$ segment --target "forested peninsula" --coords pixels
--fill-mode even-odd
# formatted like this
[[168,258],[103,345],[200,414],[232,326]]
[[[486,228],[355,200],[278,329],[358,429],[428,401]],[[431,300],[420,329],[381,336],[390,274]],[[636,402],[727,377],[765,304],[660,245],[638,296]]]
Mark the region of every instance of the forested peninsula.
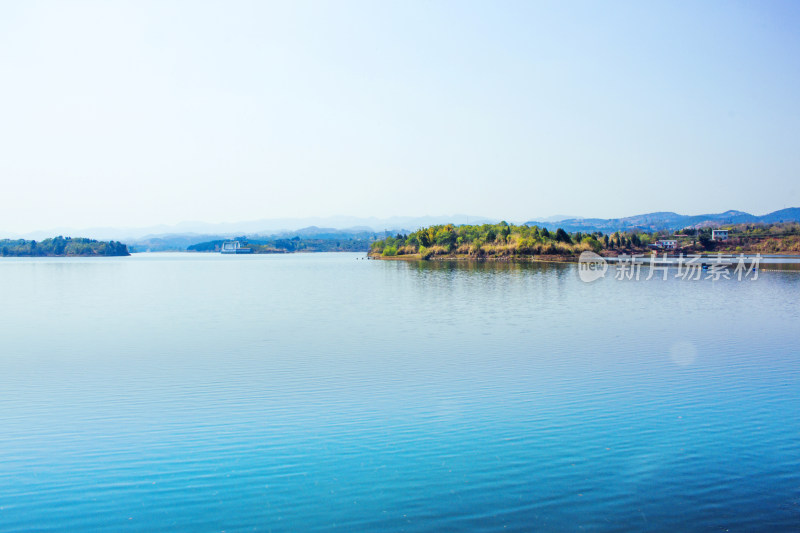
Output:
[[577,259],[581,252],[590,251],[607,256],[627,254],[670,253],[737,253],[800,254],[800,223],[761,224],[741,224],[725,226],[725,238],[715,237],[714,231],[721,228],[687,228],[674,232],[665,231],[661,232],[619,231],[607,234],[601,232],[583,233],[579,232],[569,233],[559,227],[555,232],[537,226],[501,224],[465,225],[456,226],[452,224],[430,226],[408,234],[399,234],[372,243],[369,254],[371,258],[392,259],[505,259],[569,261]]
[[130,255],[126,245],[115,241],[100,241],[82,238],[59,237],[47,239],[41,241],[29,240],[12,240],[6,239],[0,240],[0,257],[63,257],[78,256],[82,257],[89,256],[126,256]]

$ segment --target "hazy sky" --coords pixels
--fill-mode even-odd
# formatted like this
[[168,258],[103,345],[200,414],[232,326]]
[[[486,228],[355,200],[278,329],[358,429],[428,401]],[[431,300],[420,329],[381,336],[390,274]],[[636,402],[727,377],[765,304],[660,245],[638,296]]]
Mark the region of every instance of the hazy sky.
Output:
[[316,215],[380,216],[467,213],[519,221],[556,214],[610,217],[662,210],[693,214],[738,209],[760,214],[800,203],[800,5],[796,2],[497,2],[389,1],[177,2],[173,1],[0,2],[0,176],[3,182],[0,233],[63,226],[137,226],[193,220],[215,222]]

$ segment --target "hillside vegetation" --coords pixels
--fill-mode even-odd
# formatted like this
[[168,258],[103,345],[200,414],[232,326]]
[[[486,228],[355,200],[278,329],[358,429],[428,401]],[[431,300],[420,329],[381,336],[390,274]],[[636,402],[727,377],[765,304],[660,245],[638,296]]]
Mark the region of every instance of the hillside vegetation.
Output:
[[545,228],[511,225],[505,222],[497,224],[469,225],[455,226],[451,224],[431,226],[406,235],[400,234],[372,243],[371,254],[387,257],[418,254],[421,258],[426,259],[436,256],[452,255],[474,257],[501,257],[521,255],[574,255],[586,250],[600,251],[604,247],[596,235],[568,234],[562,228],[552,232]]
[[129,256],[127,245],[114,241],[97,241],[92,239],[63,237],[47,239],[38,242],[34,240],[0,240],[0,254],[4,257],[30,257],[53,256]]
[[800,223],[793,222],[791,223],[765,224],[741,224],[724,227],[730,231],[730,238],[723,242],[713,243],[713,250],[728,253],[737,253],[742,252],[768,254],[800,254]]
[[553,231],[536,226],[501,224],[467,225],[435,225],[407,234],[398,234],[373,243],[370,249],[370,256],[387,258],[404,256],[424,259],[441,258],[498,258],[533,257],[569,259],[577,257],[582,251],[593,251],[602,255],[661,252],[659,241],[665,239],[677,241],[677,248],[670,253],[724,252],[729,253],[800,253],[800,223],[768,224],[742,224],[729,226],[730,240],[722,242],[712,240],[712,228],[689,228],[676,232],[615,232],[608,235],[598,231],[590,233],[575,232],[570,234],[560,227]]

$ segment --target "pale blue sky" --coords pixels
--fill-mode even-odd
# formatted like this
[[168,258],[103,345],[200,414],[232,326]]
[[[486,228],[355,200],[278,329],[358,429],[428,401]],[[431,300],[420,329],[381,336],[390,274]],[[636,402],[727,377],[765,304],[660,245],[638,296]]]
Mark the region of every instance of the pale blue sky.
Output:
[[690,214],[738,209],[760,214],[800,203],[800,5],[795,2],[346,2],[172,2],[126,2],[2,2],[0,8],[0,170],[4,200],[0,216],[0,233],[63,226],[137,226],[193,220],[214,222],[335,214],[377,216],[467,213],[520,221],[559,213],[608,217],[667,210]]

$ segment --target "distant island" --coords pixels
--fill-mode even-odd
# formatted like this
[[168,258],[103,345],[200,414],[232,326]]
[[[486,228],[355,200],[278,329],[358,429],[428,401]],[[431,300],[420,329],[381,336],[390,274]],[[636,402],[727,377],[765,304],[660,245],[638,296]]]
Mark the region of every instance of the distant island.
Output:
[[0,240],[0,257],[57,257],[80,256],[130,256],[126,245],[115,241],[100,241],[89,239],[64,237],[60,236],[55,238],[46,239],[38,242],[34,240],[12,240],[6,239]]
[[[298,236],[290,238],[264,239],[249,239],[242,237],[234,239],[251,250],[255,254],[293,253],[300,252],[366,252],[370,249],[370,245],[375,242],[374,238],[306,238]],[[231,239],[220,239],[188,246],[186,251],[195,252],[220,252],[224,243]]]
[[608,234],[598,231],[587,233],[578,231],[570,233],[561,228],[552,231],[536,225],[515,225],[502,222],[498,224],[466,225],[456,226],[452,224],[431,226],[408,234],[399,234],[372,243],[369,254],[371,258],[392,259],[447,259],[542,260],[565,261],[576,260],[582,251],[590,251],[607,256],[640,253],[703,253],[716,252],[729,253],[800,254],[800,224],[795,222],[770,224],[761,223],[728,225],[724,227],[685,228],[675,232],[665,231],[648,233],[636,230],[625,232],[618,231]]

